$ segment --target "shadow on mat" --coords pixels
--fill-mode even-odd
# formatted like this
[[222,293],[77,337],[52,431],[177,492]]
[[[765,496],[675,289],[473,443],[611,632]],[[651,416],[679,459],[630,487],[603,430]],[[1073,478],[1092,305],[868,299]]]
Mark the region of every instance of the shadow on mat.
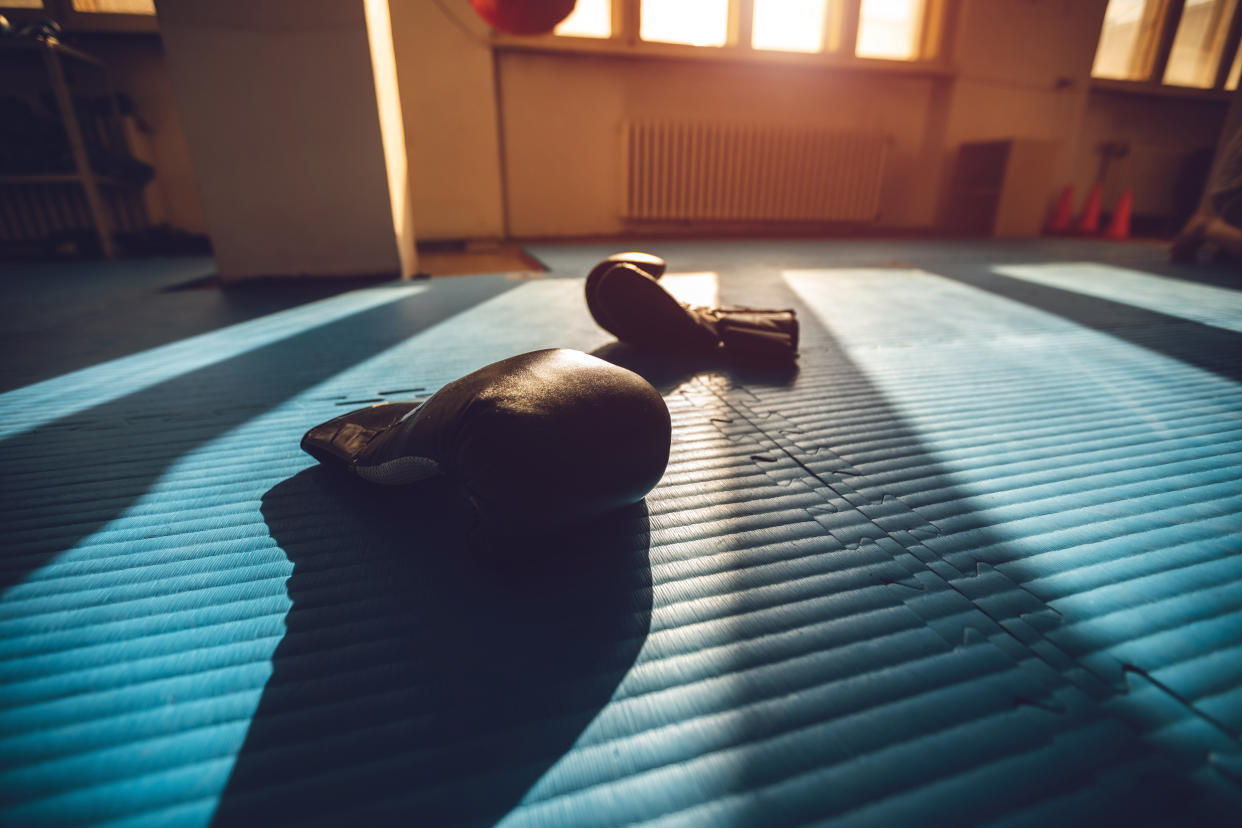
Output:
[[293,604],[286,619],[287,631],[273,657],[273,670],[215,816],[215,825],[332,823],[426,825],[494,822],[510,811],[545,771],[567,751],[612,695],[638,655],[649,628],[651,608],[647,510],[643,502],[589,525],[523,548],[491,548],[493,557],[515,556],[504,566],[471,551],[466,510],[444,483],[394,489],[369,486],[313,467],[273,487],[262,499],[262,512],[272,536],[295,566],[286,586]]
[[[0,307],[0,344],[11,357],[0,376],[0,391],[7,391],[129,356],[319,301],[376,283],[366,280],[287,279],[223,286],[214,275],[168,286],[144,281],[161,263],[128,261],[121,263],[94,262],[80,274],[71,270],[72,278],[59,280],[54,270],[43,289],[6,297],[5,307]],[[109,290],[80,284],[98,268],[121,266],[135,268],[134,281],[113,279]],[[193,269],[187,264],[176,264],[174,272]],[[0,284],[9,284],[0,276]]]
[[[0,595],[57,556],[125,514],[177,460],[285,402],[428,329],[512,289],[513,284],[484,280],[451,280],[436,291],[404,298],[296,332],[286,338],[168,379],[128,395],[42,424],[36,429],[0,441],[0,464],[7,472],[0,480],[0,516],[11,533],[5,555],[0,557]],[[47,462],[48,458],[75,457],[75,462]],[[40,528],[55,525],[56,532]]]
[[615,341],[593,350],[592,355],[640,375],[664,395],[696,376],[707,374],[725,376],[740,384],[756,387],[790,387],[797,378],[799,369],[796,360],[779,361],[743,360],[731,359],[723,355],[670,355],[638,348],[619,341]]

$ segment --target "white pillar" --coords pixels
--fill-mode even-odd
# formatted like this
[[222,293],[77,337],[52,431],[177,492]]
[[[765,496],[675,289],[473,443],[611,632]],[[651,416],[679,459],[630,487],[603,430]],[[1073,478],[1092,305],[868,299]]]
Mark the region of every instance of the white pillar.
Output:
[[410,276],[416,266],[404,136],[386,0],[157,0],[159,24],[220,274],[225,281],[267,276],[363,277],[381,275]]

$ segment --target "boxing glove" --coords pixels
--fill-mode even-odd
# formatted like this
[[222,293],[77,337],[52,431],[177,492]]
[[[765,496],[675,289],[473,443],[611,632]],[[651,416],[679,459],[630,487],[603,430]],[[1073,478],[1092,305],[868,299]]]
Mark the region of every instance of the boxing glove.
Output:
[[671,433],[670,414],[660,394],[641,376],[597,358],[574,350],[550,349],[516,356],[487,366],[446,385],[423,403],[383,403],[343,415],[308,430],[300,447],[325,465],[340,467],[376,484],[401,485],[444,474],[460,486],[491,534],[518,534],[569,526],[641,500],[661,479],[669,457]]
[[798,344],[798,324],[794,310],[771,310],[732,306],[713,308],[690,306],[675,299],[658,281],[665,271],[665,264],[659,257],[639,252],[617,253],[597,265],[587,277],[585,289],[588,308],[598,324],[624,342],[640,347],[673,353],[692,351],[710,352],[723,347],[730,354],[744,357],[787,359],[796,356]]

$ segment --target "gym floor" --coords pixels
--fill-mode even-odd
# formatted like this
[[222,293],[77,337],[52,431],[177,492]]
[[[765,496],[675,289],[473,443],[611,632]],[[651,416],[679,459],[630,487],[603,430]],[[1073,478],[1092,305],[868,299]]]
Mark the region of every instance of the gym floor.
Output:
[[[8,825],[443,824],[882,825],[1237,825],[1242,780],[1242,278],[1218,266],[1171,266],[1161,245],[1053,240],[1020,243],[868,240],[533,246],[529,252],[550,268],[541,278],[494,275],[371,285],[218,289],[206,259],[6,267],[0,412],[3,548],[0,581],[0,821]],[[642,505],[556,541],[555,566],[527,548],[509,569],[471,558],[443,490],[377,491],[323,474],[297,445],[307,427],[374,400],[423,398],[448,381],[506,356],[552,346],[590,351],[642,372],[665,394],[675,426],[667,475]],[[617,346],[586,312],[581,281],[594,262],[626,246],[666,257],[670,288],[692,301],[797,309],[803,345],[794,371],[644,355]]]

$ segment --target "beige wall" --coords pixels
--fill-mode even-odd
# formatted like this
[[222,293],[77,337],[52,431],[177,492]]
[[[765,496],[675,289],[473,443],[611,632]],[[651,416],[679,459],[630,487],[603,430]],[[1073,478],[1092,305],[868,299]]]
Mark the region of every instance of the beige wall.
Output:
[[[603,235],[624,231],[618,212],[620,177],[620,123],[629,118],[680,116],[820,123],[887,131],[894,140],[880,205],[880,224],[891,227],[926,227],[936,223],[956,152],[962,142],[1012,137],[1045,138],[1062,142],[1055,175],[1043,197],[1050,199],[1066,184],[1075,184],[1080,198],[1095,177],[1098,143],[1109,139],[1159,147],[1168,159],[1215,142],[1226,108],[1225,102],[1091,92],[1089,72],[1107,0],[961,0],[948,55],[955,71],[951,79],[772,65],[502,51],[493,53],[486,29],[465,3],[400,2],[392,4],[392,26],[405,128],[414,221],[420,239],[487,239],[509,234],[517,237]],[[159,175],[173,224],[201,230],[202,218],[178,118],[157,48],[134,51],[117,48],[117,70],[159,131],[156,136]],[[1136,193],[1136,210],[1167,199],[1173,173],[1145,150],[1110,172],[1105,201],[1112,201],[1128,180],[1144,180]],[[497,93],[505,126],[497,128]]]
[[493,59],[487,28],[466,3],[446,4],[449,10],[427,0],[391,3],[399,83],[405,120],[415,225],[421,238],[495,238],[503,235],[499,152],[493,77]]
[[1059,144],[1054,176],[1043,191],[1029,196],[1047,203],[1071,178],[1077,142],[1087,104],[1090,70],[1107,0],[963,0],[958,18],[951,54],[956,71],[945,133],[945,170],[950,168],[962,143],[1010,138],[1031,138],[1049,140]]
[[1116,202],[1124,188],[1133,187],[1135,213],[1163,215],[1173,201],[1177,178],[1189,152],[1213,147],[1221,135],[1228,105],[1227,101],[1193,100],[1100,92],[1091,94],[1077,146],[1073,180],[1080,198],[1097,178],[1100,159],[1097,149],[1105,141],[1125,141],[1131,145],[1129,157],[1110,162],[1103,190],[1103,199],[1106,209]]
[[932,181],[919,164],[934,80],[926,78],[827,73],[797,67],[669,60],[628,61],[624,58],[515,52],[501,55],[503,116],[512,235],[521,236],[614,234],[626,229],[619,216],[621,176],[621,125],[626,119],[674,118],[769,121],[818,124],[888,133],[893,139],[880,221],[896,226],[929,223]]
[[[606,235],[627,229],[618,214],[621,179],[620,126],[627,119],[673,117],[813,123],[888,133],[893,141],[881,197],[879,223],[891,227],[927,227],[936,223],[943,186],[960,142],[1010,137],[1043,137],[1064,142],[1056,178],[1069,181],[1075,160],[1073,150],[1088,101],[1087,80],[1107,0],[962,0],[950,52],[955,78],[745,63],[502,51],[497,56],[509,232],[516,237]],[[452,179],[415,178],[414,197],[419,216],[439,215],[435,225],[422,225],[420,238],[472,236],[458,190],[480,194],[493,186],[494,169],[471,161],[485,144],[486,120],[467,113],[492,86],[480,78],[478,46],[470,43],[459,60],[414,75],[409,86],[428,85],[447,124],[434,143],[410,139],[416,165],[455,171]],[[396,27],[399,53],[446,52],[444,13],[433,7],[424,13],[423,27]],[[467,77],[444,80],[460,64]],[[458,101],[442,94],[450,87]],[[460,33],[446,42],[459,45]],[[421,99],[412,88],[406,98]],[[1049,181],[1049,194],[1061,186]]]

